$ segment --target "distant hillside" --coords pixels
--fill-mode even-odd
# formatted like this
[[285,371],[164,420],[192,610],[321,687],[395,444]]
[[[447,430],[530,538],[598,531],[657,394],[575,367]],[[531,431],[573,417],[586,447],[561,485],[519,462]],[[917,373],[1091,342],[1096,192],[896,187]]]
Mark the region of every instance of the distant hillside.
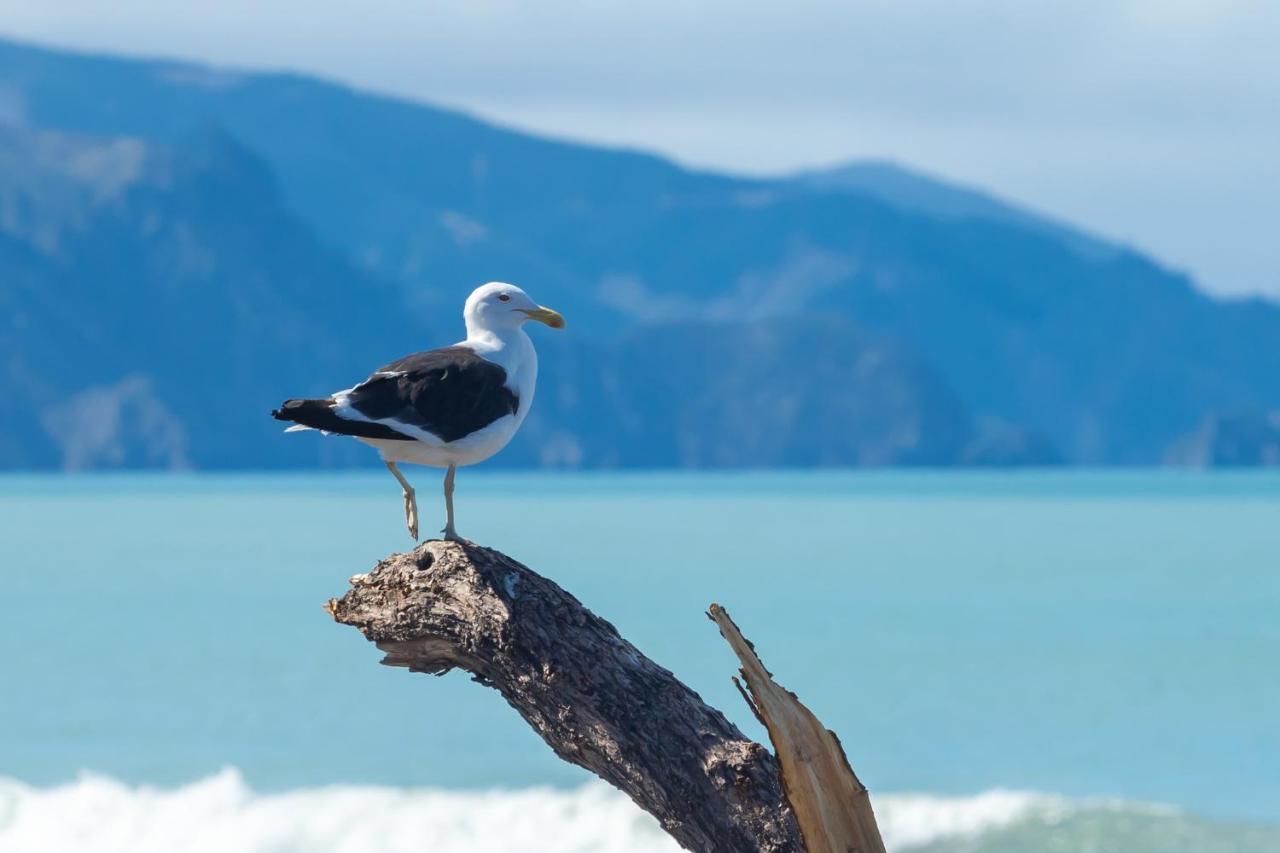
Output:
[[[182,459],[196,465],[298,464],[334,450],[285,450],[249,418],[207,429],[192,396],[141,366],[176,355],[236,404],[288,394],[341,386],[382,357],[459,335],[458,304],[471,285],[494,277],[517,281],[570,317],[569,336],[541,339],[544,383],[526,432],[503,458],[509,464],[623,465],[1012,464],[1055,460],[1113,464],[1157,464],[1173,442],[1215,413],[1280,406],[1280,309],[1264,302],[1216,302],[1150,260],[984,195],[880,164],[770,181],[691,172],[653,156],[538,139],[431,107],[384,98],[297,76],[230,73],[175,63],[93,58],[0,42],[0,111],[11,126],[0,197],[14,197],[0,221],[0,300],[24,306],[29,332],[4,345],[10,375],[26,375],[28,404],[43,412],[63,395],[145,374],[148,392],[187,436]],[[0,461],[7,465],[66,463],[59,430],[10,411],[0,421]],[[105,362],[89,381],[74,365],[88,352],[39,294],[56,278],[69,315],[93,318]],[[47,145],[85,145],[108,152],[67,179],[56,151],[29,175],[19,137],[43,135]],[[45,215],[79,238],[52,248],[40,230]],[[114,190],[109,177],[139,155],[151,165]],[[31,379],[33,361],[56,360],[56,379]],[[183,341],[169,344],[174,315],[192,318]],[[270,377],[244,368],[279,361],[286,366]],[[150,339],[116,349],[111,335]],[[154,221],[169,223],[162,241],[149,236]],[[235,382],[219,374],[238,364]],[[218,273],[200,272],[212,256]]]
[[287,381],[317,392],[348,370],[353,356],[377,360],[388,349],[416,344],[422,325],[406,317],[398,288],[372,281],[322,245],[279,204],[269,173],[259,161],[222,135],[202,133],[170,149],[124,138],[98,139],[9,127],[0,131],[0,299],[7,328],[0,340],[0,366],[7,394],[0,420],[0,466],[17,467],[187,466],[217,461],[247,465],[306,460],[316,454],[296,447],[271,448],[264,440],[277,430],[258,420],[278,398],[277,385]]
[[831,191],[844,191],[874,197],[902,210],[926,214],[941,219],[954,221],[973,220],[1010,225],[1060,240],[1084,253],[1100,258],[1115,257],[1117,247],[1080,231],[999,199],[980,190],[957,185],[886,162],[867,161],[851,163],[830,169],[803,172],[793,177],[796,182],[813,189]]
[[[350,442],[308,438],[286,441],[266,414],[285,394],[322,394],[356,381],[370,368],[431,342],[449,342],[458,334],[457,303],[444,318],[407,307],[400,288],[364,274],[318,243],[280,204],[270,173],[261,161],[221,133],[200,133],[171,146],[129,138],[98,138],[11,126],[0,130],[0,301],[8,327],[0,343],[7,406],[0,413],[0,468],[221,467],[367,464],[375,457]],[[807,327],[691,324],[607,341],[543,339],[544,379],[537,408],[505,464],[574,467],[952,464],[988,438],[940,380],[914,357],[833,318],[822,341],[810,342]]]

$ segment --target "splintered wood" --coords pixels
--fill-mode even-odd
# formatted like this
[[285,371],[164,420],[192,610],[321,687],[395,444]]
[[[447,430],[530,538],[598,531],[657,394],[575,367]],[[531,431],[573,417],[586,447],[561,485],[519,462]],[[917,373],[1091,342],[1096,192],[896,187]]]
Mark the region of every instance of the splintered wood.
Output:
[[855,775],[839,741],[791,692],[778,685],[725,610],[717,604],[710,605],[709,614],[740,661],[745,690],[735,677],[734,681],[757,717],[766,728],[781,768],[784,791],[797,820],[808,853],[886,853],[866,789]]

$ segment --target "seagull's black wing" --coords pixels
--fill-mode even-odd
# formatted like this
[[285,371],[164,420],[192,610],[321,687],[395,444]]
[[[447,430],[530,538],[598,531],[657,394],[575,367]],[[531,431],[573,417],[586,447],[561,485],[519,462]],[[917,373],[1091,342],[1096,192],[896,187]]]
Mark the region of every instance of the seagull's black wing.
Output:
[[446,442],[455,441],[519,410],[518,395],[506,385],[507,373],[501,366],[487,361],[468,347],[458,345],[411,355],[386,365],[361,384],[340,396],[352,410],[380,424],[342,417],[336,400],[290,400],[272,414],[278,419],[292,421],[329,432],[372,438],[416,440],[415,429],[429,432]]
[[502,367],[486,360],[466,346],[454,346],[411,355],[385,366],[348,395],[348,405],[371,419],[392,421],[430,432],[449,443],[481,429],[502,417],[517,413],[519,398],[507,385],[507,373]]

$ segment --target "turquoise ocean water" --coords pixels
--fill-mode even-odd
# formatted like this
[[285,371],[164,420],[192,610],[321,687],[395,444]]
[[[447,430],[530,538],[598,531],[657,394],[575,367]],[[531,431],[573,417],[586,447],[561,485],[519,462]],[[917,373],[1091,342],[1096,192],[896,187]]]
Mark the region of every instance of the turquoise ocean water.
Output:
[[[776,675],[842,737],[857,772],[871,788],[896,850],[1280,850],[1280,477],[1269,473],[1097,472],[928,472],[556,475],[461,472],[458,489],[459,531],[554,578],[757,738],[764,737],[729,681],[735,662],[703,611],[714,600],[726,606]],[[670,850],[630,805],[554,756],[496,695],[456,673],[437,679],[377,666],[378,652],[320,608],[383,554],[408,548],[395,481],[383,472],[338,475],[12,476],[0,478],[3,693],[0,710],[0,850]],[[441,515],[435,472],[413,471],[426,528]]]

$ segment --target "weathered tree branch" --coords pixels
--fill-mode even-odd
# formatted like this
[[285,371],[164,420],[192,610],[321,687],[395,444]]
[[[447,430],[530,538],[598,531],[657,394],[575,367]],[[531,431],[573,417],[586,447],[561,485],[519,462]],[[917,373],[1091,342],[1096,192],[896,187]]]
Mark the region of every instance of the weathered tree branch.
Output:
[[785,791],[801,830],[808,853],[886,853],[867,791],[850,765],[838,738],[792,693],[776,683],[751,644],[747,641],[724,609],[712,603],[708,613],[741,662],[746,689],[735,679],[742,695],[767,730],[781,766]]
[[430,541],[411,553],[383,559],[370,573],[352,578],[352,589],[327,607],[337,621],[357,627],[387,655],[382,662],[436,675],[458,667],[498,690],[560,757],[594,772],[630,796],[686,849],[711,852],[804,851],[798,827],[785,798],[777,760],[762,746],[748,739],[717,710],[618,635],[616,630],[555,584],[496,551],[465,543]]

